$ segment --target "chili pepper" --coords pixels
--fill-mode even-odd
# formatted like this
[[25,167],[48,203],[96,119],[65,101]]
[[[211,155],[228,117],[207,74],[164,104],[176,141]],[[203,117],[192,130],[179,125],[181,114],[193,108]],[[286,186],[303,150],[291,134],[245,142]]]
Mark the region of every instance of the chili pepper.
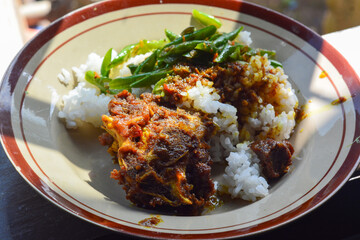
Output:
[[211,15],[208,14],[194,9],[192,13],[192,16],[202,24],[206,26],[213,25],[217,28],[220,28],[222,24],[221,24],[220,20]]

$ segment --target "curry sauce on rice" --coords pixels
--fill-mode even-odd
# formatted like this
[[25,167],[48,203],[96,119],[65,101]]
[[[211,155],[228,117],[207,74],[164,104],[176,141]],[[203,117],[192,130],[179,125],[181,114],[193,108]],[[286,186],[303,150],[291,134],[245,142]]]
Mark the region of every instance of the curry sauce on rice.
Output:
[[[175,209],[176,213],[196,215],[201,213],[214,194],[229,194],[233,198],[240,198],[252,202],[269,194],[269,180],[278,178],[286,174],[292,162],[293,148],[288,140],[295,126],[296,109],[298,105],[298,99],[280,63],[274,60],[275,52],[266,50],[250,48],[250,33],[239,28],[229,33],[220,33],[212,24],[201,29],[187,29],[181,36],[166,30],[167,40],[142,42],[128,46],[117,53],[110,49],[101,62],[101,66],[76,68],[79,84],[71,93],[75,97],[77,90],[80,94],[87,88],[93,89],[89,82],[99,90],[92,99],[96,101],[96,96],[112,96],[107,105],[108,113],[98,117],[99,121],[106,132],[99,137],[101,144],[108,146],[108,151],[119,165],[120,169],[114,169],[110,176],[122,184],[128,200],[141,207],[160,209]],[[58,116],[70,122],[72,127],[79,120],[67,117],[82,115],[67,105],[69,96],[64,96],[64,106]],[[226,166],[221,179],[215,184],[210,169],[220,165]],[[64,80],[66,74],[62,74],[60,79]],[[71,102],[76,105],[77,101]]]

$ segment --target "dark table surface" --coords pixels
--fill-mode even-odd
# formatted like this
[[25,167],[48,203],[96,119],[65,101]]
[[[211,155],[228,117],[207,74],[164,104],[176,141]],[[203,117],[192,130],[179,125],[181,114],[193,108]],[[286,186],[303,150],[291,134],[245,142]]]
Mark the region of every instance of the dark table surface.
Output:
[[[0,239],[4,240],[9,239],[19,239],[23,240],[34,239],[55,239],[78,240],[87,239],[91,240],[136,239],[133,237],[122,235],[89,223],[76,217],[54,205],[45,199],[28,184],[17,172],[8,159],[2,147],[0,147]],[[360,214],[360,179],[347,182],[341,190],[335,194],[332,198],[316,209],[305,216],[281,227],[256,236],[245,238],[250,240],[267,239],[344,239],[348,240],[356,239],[360,239],[360,221],[358,218]]]

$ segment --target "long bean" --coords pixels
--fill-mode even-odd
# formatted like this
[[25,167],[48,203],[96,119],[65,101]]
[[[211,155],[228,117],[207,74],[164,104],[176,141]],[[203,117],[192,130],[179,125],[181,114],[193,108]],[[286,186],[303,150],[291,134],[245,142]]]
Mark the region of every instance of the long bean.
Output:
[[229,33],[225,33],[220,36],[216,39],[213,41],[214,45],[218,47],[225,44],[229,41],[231,41],[235,39],[242,30],[243,28],[242,26]]
[[150,73],[146,76],[142,78],[131,84],[130,85],[131,88],[137,88],[149,86],[155,84],[161,79],[173,72],[170,70],[163,70],[161,71],[155,71]]
[[192,33],[186,34],[182,36],[177,38],[173,41],[165,45],[163,49],[165,49],[173,45],[175,45],[186,41],[197,40],[204,40],[207,38],[212,36],[217,30],[217,29],[215,26],[211,25],[209,26],[208,26],[199,30],[195,31]]
[[110,63],[108,66],[108,69],[110,69],[116,66],[121,64],[127,60],[127,58],[131,55],[131,51],[139,44],[132,44],[125,46],[118,54]]
[[157,56],[158,56],[160,50],[158,49],[157,49],[136,68],[133,74],[135,75],[142,72],[149,72],[153,70],[155,66],[157,60]]
[[160,54],[160,59],[169,56],[180,55],[191,51],[192,50],[199,44],[203,42],[205,42],[201,40],[191,40],[193,41],[188,41],[184,42],[174,45],[171,46],[168,51],[162,51]]
[[214,62],[221,63],[226,61],[229,57],[235,50],[238,47],[236,46],[226,45],[219,55],[218,55],[214,61]]
[[111,62],[112,54],[113,49],[111,48],[110,48],[105,55],[101,66],[101,76],[106,77],[110,76],[109,75],[110,70],[108,66],[109,66],[110,62]]
[[220,20],[211,15],[208,14],[197,10],[195,9],[193,9],[192,13],[193,17],[197,20],[202,24],[206,26],[213,25],[217,28],[220,28],[222,24],[221,24]]
[[125,86],[131,86],[129,85],[139,80],[140,79],[145,77],[149,75],[151,73],[143,73],[141,74],[133,75],[125,77],[121,77],[113,79],[109,84],[110,89],[116,89],[121,88]]
[[176,34],[173,32],[167,29],[165,29],[165,34],[167,38],[171,41],[175,40],[175,39],[180,37],[180,35]]

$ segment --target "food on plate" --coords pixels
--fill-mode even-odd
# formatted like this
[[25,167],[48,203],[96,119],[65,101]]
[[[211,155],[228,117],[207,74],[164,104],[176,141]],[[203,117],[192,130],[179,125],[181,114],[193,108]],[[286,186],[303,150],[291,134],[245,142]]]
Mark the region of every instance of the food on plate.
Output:
[[[205,13],[194,10],[193,15],[203,26],[198,28],[189,27],[179,34],[166,29],[165,33],[166,39],[149,41],[145,40],[126,46],[118,52],[110,48],[103,58],[94,53],[90,54],[87,63],[73,69],[79,84],[67,95],[63,96],[63,106],[59,112],[59,117],[65,119],[67,127],[74,128],[87,121],[97,127],[102,126],[107,132],[99,137],[101,144],[109,146],[108,151],[116,160],[121,168],[112,171],[111,176],[123,185],[127,199],[139,206],[148,208],[171,207],[179,213],[200,214],[214,194],[227,194],[234,198],[240,198],[252,202],[269,194],[268,181],[282,176],[288,172],[294,151],[289,140],[295,126],[298,100],[280,62],[276,61],[274,51],[250,47],[252,41],[249,33],[240,27],[226,33],[220,31],[221,21]],[[212,176],[211,170],[225,164],[224,173],[220,176]],[[63,69],[59,77],[63,82],[69,74]]]
[[143,207],[151,207],[167,205],[174,207],[188,206],[188,211],[196,212],[202,209],[208,199],[215,191],[210,175],[211,170],[210,166],[211,160],[208,150],[210,146],[207,143],[214,130],[214,124],[207,116],[196,113],[191,114],[182,109],[171,109],[157,104],[158,97],[148,92],[139,98],[124,90],[112,99],[109,104],[110,116],[103,115],[103,127],[113,138],[112,142],[107,140],[109,136],[103,135],[99,138],[105,138],[105,143],[110,145],[109,152],[117,157],[121,169],[112,171],[112,178],[118,180],[124,187],[127,199],[136,204]]

